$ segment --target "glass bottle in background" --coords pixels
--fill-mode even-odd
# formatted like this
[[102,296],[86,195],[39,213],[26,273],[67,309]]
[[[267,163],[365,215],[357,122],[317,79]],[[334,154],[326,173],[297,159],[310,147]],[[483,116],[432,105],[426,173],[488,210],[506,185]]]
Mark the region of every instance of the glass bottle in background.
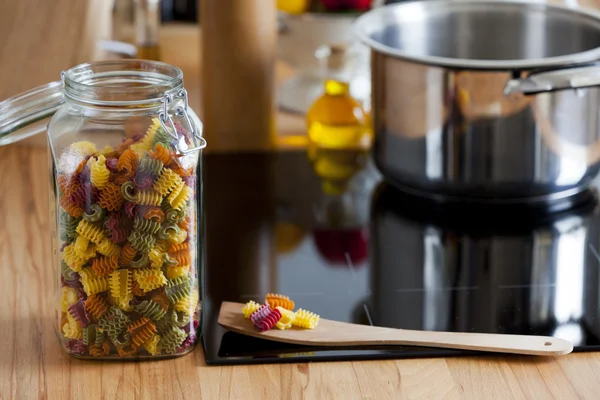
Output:
[[138,49],[136,58],[140,59],[155,60],[160,60],[159,29],[161,21],[160,0],[134,0],[135,39],[135,43]]
[[348,183],[353,176],[365,166],[368,151],[371,147],[372,139],[368,125],[368,118],[362,104],[351,95],[349,83],[353,75],[352,69],[348,68],[349,60],[352,55],[344,46],[327,46],[320,49],[321,54],[316,55],[323,61],[324,92],[312,105],[307,114],[307,134],[308,138],[307,153],[315,172],[322,180],[322,187],[324,192],[329,195],[341,195],[346,191]]

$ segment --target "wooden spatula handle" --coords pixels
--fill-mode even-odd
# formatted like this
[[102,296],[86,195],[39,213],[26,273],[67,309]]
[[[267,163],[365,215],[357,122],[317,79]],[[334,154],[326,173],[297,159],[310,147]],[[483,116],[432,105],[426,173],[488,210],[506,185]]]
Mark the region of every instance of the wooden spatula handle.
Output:
[[390,329],[389,332],[375,332],[371,340],[382,340],[389,344],[435,347],[468,350],[531,355],[558,355],[570,353],[573,349],[572,343],[566,340],[554,337],[538,336],[496,334],[467,333],[445,332],[400,330]]

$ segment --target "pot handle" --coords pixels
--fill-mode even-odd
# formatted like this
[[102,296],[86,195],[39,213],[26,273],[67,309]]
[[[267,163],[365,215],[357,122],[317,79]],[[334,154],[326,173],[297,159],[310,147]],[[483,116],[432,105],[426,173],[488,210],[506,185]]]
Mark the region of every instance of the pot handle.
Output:
[[533,70],[527,77],[523,78],[512,79],[507,82],[503,91],[504,95],[518,94],[531,95],[569,89],[578,89],[596,86],[600,86],[600,63],[594,63],[592,64],[582,64],[575,66],[560,68]]

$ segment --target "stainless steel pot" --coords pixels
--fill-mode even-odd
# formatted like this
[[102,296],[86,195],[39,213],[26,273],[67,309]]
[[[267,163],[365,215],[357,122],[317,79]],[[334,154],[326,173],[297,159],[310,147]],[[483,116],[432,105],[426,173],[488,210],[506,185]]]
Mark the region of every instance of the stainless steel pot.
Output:
[[578,193],[587,188],[600,169],[600,64],[593,63],[600,58],[600,14],[559,6],[521,1],[455,0],[430,0],[387,5],[372,10],[355,20],[354,29],[358,37],[372,49],[372,107],[375,135],[374,158],[384,177],[397,186],[443,200],[450,198],[492,202],[552,201]]

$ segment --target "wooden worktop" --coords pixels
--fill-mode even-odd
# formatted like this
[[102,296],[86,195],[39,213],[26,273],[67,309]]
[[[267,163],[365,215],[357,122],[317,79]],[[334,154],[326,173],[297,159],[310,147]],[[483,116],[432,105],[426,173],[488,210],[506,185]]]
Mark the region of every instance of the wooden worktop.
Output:
[[[597,399],[600,392],[600,353],[581,353],[559,358],[495,357],[419,359],[415,360],[294,364],[222,367],[206,367],[201,348],[182,358],[168,361],[135,363],[79,361],[63,354],[54,335],[52,321],[54,271],[50,263],[47,154],[45,147],[18,144],[0,148],[0,292],[4,295],[0,307],[0,399],[127,399],[131,398],[150,399],[283,399],[426,398],[571,399],[578,398]],[[93,56],[89,46],[93,41],[92,30],[101,37],[105,34],[102,23],[107,1],[22,0],[0,1],[0,99],[58,77],[59,71]],[[296,133],[302,129],[302,118],[279,113],[278,120],[282,132]],[[170,36],[173,43],[198,41],[174,27]],[[188,87],[196,85],[193,71],[196,66],[183,60],[181,66],[186,74]],[[190,48],[191,59],[200,52],[195,48]],[[198,107],[200,100],[192,98],[192,103]],[[43,144],[41,136],[36,143]]]

